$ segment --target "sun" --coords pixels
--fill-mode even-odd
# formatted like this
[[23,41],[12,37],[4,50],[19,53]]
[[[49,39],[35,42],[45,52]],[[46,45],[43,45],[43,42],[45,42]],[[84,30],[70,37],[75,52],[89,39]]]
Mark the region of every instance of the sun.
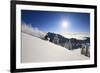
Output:
[[69,25],[68,21],[64,20],[63,19],[61,26],[62,24],[62,28],[68,28],[68,24]]

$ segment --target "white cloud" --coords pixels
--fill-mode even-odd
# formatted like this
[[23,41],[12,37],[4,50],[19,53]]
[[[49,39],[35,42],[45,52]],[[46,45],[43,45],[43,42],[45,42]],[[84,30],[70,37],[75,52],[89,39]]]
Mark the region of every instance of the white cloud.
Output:
[[30,35],[40,38],[45,38],[43,37],[47,34],[43,32],[36,27],[32,27],[31,24],[22,23],[21,27],[21,31]]

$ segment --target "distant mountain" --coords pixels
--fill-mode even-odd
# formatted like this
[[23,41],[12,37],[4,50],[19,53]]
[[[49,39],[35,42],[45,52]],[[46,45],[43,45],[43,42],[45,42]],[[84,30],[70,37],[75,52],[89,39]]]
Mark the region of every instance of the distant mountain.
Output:
[[81,40],[85,40],[86,38],[84,37],[90,37],[90,33],[88,32],[79,32],[81,33],[77,32],[67,32],[65,33],[58,33],[61,35],[67,38],[75,38]]
[[[65,38],[65,37],[59,34],[48,32],[44,38],[46,39],[44,40],[48,40],[49,37],[50,40],[49,41],[55,44],[59,45],[63,47],[69,48],[70,49],[74,49],[81,48],[82,44],[90,43],[90,38],[88,37],[83,37],[87,39],[83,40],[81,40],[74,38],[72,38],[68,39],[70,38]],[[70,47],[71,47],[72,48],[70,48]]]

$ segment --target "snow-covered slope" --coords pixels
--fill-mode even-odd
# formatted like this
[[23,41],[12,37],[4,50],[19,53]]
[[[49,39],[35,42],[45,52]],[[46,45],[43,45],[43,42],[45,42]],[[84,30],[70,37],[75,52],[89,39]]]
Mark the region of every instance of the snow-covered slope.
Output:
[[28,34],[22,32],[22,47],[21,54],[22,52],[21,57],[22,58],[21,61],[25,63],[36,62],[46,62],[57,61],[61,61],[76,60],[82,60],[89,59],[89,58],[85,56],[80,54],[80,49],[74,50],[69,50],[65,48],[58,45],[56,45],[48,41],[43,40],[37,37],[32,36]]

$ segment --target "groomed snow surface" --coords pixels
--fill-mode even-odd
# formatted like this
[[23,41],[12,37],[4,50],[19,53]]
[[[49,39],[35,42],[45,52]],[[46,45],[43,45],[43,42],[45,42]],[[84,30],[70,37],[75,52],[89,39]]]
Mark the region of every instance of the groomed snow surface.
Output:
[[39,62],[47,62],[62,61],[66,61],[81,60],[85,60],[89,59],[89,58],[83,55],[81,55],[81,49],[71,50],[69,50],[65,48],[58,45],[56,45],[48,41],[43,40],[37,37],[30,35],[26,33],[22,32],[21,36],[22,40],[20,41],[22,41],[21,46],[22,47],[21,50],[21,62],[24,63]]

